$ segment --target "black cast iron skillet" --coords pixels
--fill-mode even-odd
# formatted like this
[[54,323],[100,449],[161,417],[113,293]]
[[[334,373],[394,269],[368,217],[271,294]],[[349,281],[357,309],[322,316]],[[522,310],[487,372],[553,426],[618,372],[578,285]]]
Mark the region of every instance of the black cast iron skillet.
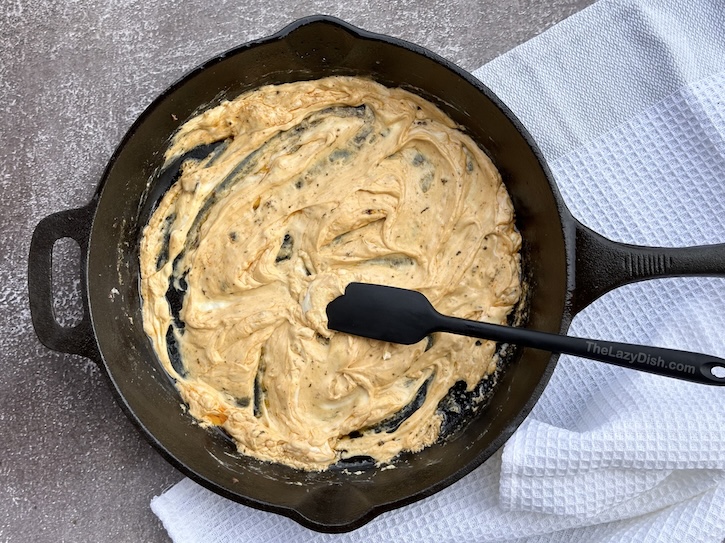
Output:
[[[339,466],[322,473],[308,473],[239,456],[222,433],[203,429],[181,408],[179,395],[158,362],[142,327],[139,288],[138,241],[153,204],[166,188],[153,183],[171,134],[194,113],[262,84],[291,82],[336,74],[368,76],[384,84],[410,89],[436,103],[474,138],[499,168],[513,201],[523,242],[524,273],[530,287],[526,326],[553,333],[565,333],[574,315],[602,294],[619,285],[653,277],[688,275],[725,275],[725,244],[677,249],[639,247],[612,242],[578,223],[567,209],[533,140],[507,107],[470,74],[421,47],[358,29],[330,17],[311,17],[297,21],[271,37],[233,49],[196,68],[155,100],[133,125],[113,155],[89,205],[51,215],[41,221],[33,234],[29,259],[29,296],[34,327],[41,341],[51,349],[83,355],[97,362],[108,376],[120,405],[162,455],[182,472],[217,493],[247,505],[285,515],[316,531],[339,532],[355,529],[382,513],[431,495],[466,475],[500,448],[529,413],[547,383],[559,357],[538,350],[518,349],[492,391],[488,408],[447,439],[415,454],[403,454],[392,469],[344,470]],[[54,242],[67,236],[81,245],[81,280],[85,316],[77,326],[66,329],[57,323],[52,308],[51,255]]]

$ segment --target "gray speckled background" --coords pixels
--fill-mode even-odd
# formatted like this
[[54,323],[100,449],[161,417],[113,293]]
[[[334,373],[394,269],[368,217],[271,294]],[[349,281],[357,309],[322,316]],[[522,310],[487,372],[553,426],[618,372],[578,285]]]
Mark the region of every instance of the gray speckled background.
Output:
[[[138,542],[169,541],[164,530],[149,509],[149,500],[182,477],[152,449],[122,414],[97,366],[85,358],[48,351],[33,333],[27,299],[27,256],[32,231],[40,219],[53,212],[83,205],[91,196],[108,159],[133,120],[164,88],[203,60],[240,43],[272,33],[299,17],[320,12],[335,15],[363,28],[416,42],[471,70],[590,4],[592,0],[356,0],[344,6],[332,0],[288,0],[272,4],[256,0],[241,2],[99,0],[51,1],[5,0],[0,4],[0,151],[1,216],[0,311],[2,369],[0,379],[0,541],[69,542],[91,541]],[[69,325],[79,318],[78,247],[66,239],[58,244],[54,263],[58,320]]]

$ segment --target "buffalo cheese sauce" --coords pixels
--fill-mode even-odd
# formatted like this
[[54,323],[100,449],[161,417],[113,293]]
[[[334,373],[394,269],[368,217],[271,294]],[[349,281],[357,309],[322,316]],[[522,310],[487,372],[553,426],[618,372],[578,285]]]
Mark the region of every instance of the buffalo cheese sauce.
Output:
[[492,161],[435,106],[412,93],[359,78],[333,77],[324,79],[259,88],[198,115],[181,126],[166,155],[167,164],[202,145],[218,143],[206,158],[184,160],[178,180],[168,190],[145,228],[140,255],[144,329],[193,416],[203,424],[222,426],[243,454],[308,470],[322,470],[341,459],[365,454],[385,463],[402,451],[418,451],[438,439],[441,423],[438,404],[457,381],[465,381],[470,389],[495,370],[495,343],[442,333],[411,346],[395,345],[328,330],[325,307],[353,281],[383,284],[422,291],[441,313],[502,324],[520,297],[520,237],[514,226],[512,204]]

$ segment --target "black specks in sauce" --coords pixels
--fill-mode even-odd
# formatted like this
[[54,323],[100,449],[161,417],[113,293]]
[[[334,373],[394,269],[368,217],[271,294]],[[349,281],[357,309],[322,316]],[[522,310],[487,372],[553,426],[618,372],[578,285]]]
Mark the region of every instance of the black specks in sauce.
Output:
[[242,398],[235,398],[235,401],[236,405],[242,408],[246,408],[250,405],[251,401],[249,397],[244,397]]
[[237,233],[232,231],[228,235],[231,242],[236,242],[238,238],[238,237]]

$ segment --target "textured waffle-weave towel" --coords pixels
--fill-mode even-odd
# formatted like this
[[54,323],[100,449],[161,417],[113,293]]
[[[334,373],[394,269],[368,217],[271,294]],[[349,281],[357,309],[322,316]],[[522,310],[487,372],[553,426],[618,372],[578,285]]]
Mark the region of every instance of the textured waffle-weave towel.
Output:
[[[352,534],[332,535],[314,533],[285,518],[240,506],[185,480],[153,500],[151,505],[175,542],[314,541],[442,541],[716,542],[725,540],[725,388],[696,385],[564,356],[533,412],[500,452],[471,474],[435,496],[380,517]],[[515,111],[540,144],[567,204],[581,221],[612,239],[639,244],[678,246],[725,242],[725,13],[718,0],[674,3],[665,0],[633,1],[603,0],[474,72]],[[725,278],[676,278],[629,285],[606,295],[575,317],[570,334],[699,351],[725,357]]]

